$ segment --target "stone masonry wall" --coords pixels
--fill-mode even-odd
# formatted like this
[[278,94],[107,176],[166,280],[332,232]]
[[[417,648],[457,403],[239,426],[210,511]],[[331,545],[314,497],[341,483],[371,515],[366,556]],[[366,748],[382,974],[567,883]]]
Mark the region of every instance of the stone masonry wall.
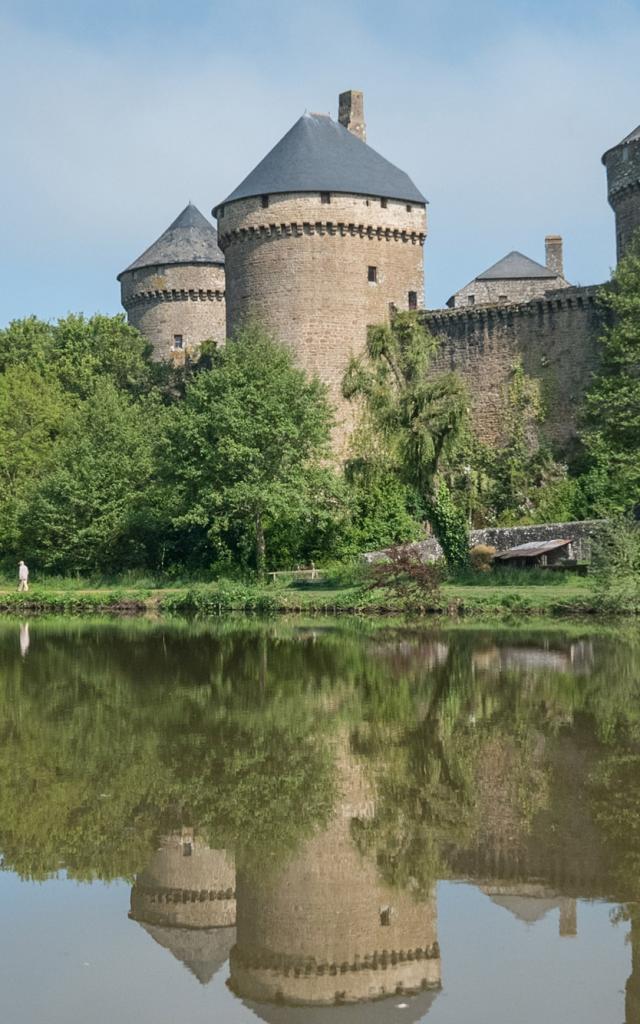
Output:
[[[570,287],[564,278],[559,276],[554,278],[537,278],[518,280],[474,280],[454,294],[452,308],[466,307],[473,305],[526,302],[532,299],[544,297],[547,291]],[[469,301],[473,295],[473,302]]]
[[[326,383],[337,412],[338,424],[334,438],[337,451],[343,448],[353,421],[353,410],[341,397],[342,379],[351,356],[363,352],[368,325],[387,321],[391,302],[401,310],[409,307],[409,292],[414,292],[418,308],[424,304],[423,245],[426,233],[425,206],[390,200],[383,206],[380,198],[331,193],[329,204],[321,202],[321,193],[270,195],[269,206],[263,209],[260,197],[237,201],[218,211],[219,244],[225,253],[227,289],[227,326],[229,335],[244,319],[254,317],[294,350],[299,364],[309,373],[315,373]],[[368,267],[376,267],[376,282],[368,281]]]
[[479,438],[488,444],[499,444],[504,436],[509,380],[515,361],[521,357],[525,373],[540,381],[547,414],[541,430],[550,441],[562,447],[570,443],[575,436],[577,411],[592,373],[598,364],[598,341],[604,326],[604,313],[597,301],[598,288],[566,288],[530,302],[508,306],[467,307],[463,309],[425,311],[421,318],[425,327],[441,341],[440,354],[435,364],[435,371],[455,370],[462,376],[469,390],[473,425]]
[[[202,341],[212,339],[220,343],[224,343],[226,330],[225,293],[225,271],[222,265],[187,264],[183,265],[144,268],[123,274],[121,281],[121,301],[127,312],[129,322],[141,332],[153,345],[155,359],[179,359],[189,352],[196,350]],[[176,350],[173,339],[180,334],[183,340],[183,350]]]
[[[492,546],[499,553],[528,542],[543,542],[556,539],[566,539],[572,542],[572,556],[581,562],[590,560],[592,541],[604,523],[600,519],[572,522],[510,527],[491,527],[471,531],[469,537],[471,547],[479,544]],[[420,554],[421,558],[427,562],[433,562],[442,558],[442,550],[435,537],[429,537],[424,540],[407,546]],[[366,553],[363,557],[366,562],[374,562],[384,558],[384,551]]]

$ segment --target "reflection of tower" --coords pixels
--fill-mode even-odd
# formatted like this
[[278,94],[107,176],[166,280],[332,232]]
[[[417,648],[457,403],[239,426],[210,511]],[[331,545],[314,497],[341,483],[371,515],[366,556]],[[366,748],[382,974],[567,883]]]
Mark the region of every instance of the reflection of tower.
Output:
[[630,922],[631,926],[630,935],[632,963],[632,971],[627,981],[625,993],[626,1024],[637,1024],[640,1019],[640,906],[632,903],[629,907]]
[[575,937],[577,933],[577,904],[574,898],[562,896],[542,884],[522,882],[514,885],[480,885],[481,891],[490,897],[493,903],[509,911],[516,918],[526,924],[534,924],[543,919],[552,910],[559,909],[559,933],[561,937]]
[[204,984],[209,982],[218,969],[227,959],[235,938],[235,869],[233,861],[225,851],[209,849],[189,828],[166,837],[146,868],[137,878],[131,894],[131,918],[139,922],[152,937],[178,959]]
[[[281,872],[272,877],[238,870],[238,941],[231,954],[231,987],[237,994],[253,1002],[325,1006],[424,992],[416,1005],[424,1016],[440,984],[440,957],[437,938],[435,897],[418,901],[412,894],[389,886],[380,879],[375,864],[359,853],[351,837],[351,820],[371,815],[373,809],[356,766],[345,753],[340,759],[343,799],[327,829],[307,842]],[[281,1019],[275,1009],[259,1009],[265,1019]]]

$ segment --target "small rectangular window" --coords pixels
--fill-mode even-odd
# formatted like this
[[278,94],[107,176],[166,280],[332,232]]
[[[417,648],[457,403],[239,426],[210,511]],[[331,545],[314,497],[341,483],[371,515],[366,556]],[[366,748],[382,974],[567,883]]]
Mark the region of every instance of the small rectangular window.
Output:
[[379,913],[380,925],[384,927],[386,926],[390,926],[391,922],[391,907],[387,906],[385,907],[381,907]]
[[409,310],[413,310],[417,309],[417,291],[409,291],[408,296],[408,306]]
[[377,266],[368,266],[368,281],[371,283],[377,283]]
[[189,841],[184,841],[182,851],[184,857],[191,857],[193,850],[192,843]]
[[475,303],[475,295],[471,293],[468,297],[467,302],[468,300],[468,305],[474,305]]
[[267,208],[269,205],[269,195],[264,193],[261,197],[261,202],[262,208]]
[[498,301],[502,303],[506,303],[508,300],[507,295],[499,295],[498,297]]
[[329,192],[321,192],[320,195],[322,204],[329,204],[331,201],[331,196]]
[[406,204],[406,210],[407,212],[411,212],[412,210],[412,205],[410,204]]
[[387,198],[383,197],[381,197],[381,207],[383,208],[387,208],[388,204],[388,202]]
[[179,349],[183,348],[183,335],[174,335],[173,340],[174,348]]

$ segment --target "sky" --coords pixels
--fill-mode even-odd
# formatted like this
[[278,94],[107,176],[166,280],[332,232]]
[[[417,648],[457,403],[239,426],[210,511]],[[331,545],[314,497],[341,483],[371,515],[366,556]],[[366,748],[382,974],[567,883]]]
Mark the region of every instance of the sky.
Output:
[[615,260],[614,228],[600,156],[640,123],[640,0],[484,0],[323,0],[319,2],[220,0],[0,0],[0,324],[32,314],[51,320],[72,311],[114,313],[120,311],[118,273],[158,237],[190,199],[207,215],[246,175],[305,110],[337,114],[338,92],[351,88],[364,90],[368,143],[407,172],[429,200],[429,232],[425,247],[426,305],[440,307],[449,295],[514,248],[543,263],[545,234],[564,235],[566,277],[575,284],[605,281]]

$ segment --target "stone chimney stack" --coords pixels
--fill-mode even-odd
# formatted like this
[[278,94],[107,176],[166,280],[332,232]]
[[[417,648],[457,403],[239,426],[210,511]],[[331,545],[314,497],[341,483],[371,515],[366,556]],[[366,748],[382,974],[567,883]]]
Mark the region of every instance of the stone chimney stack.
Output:
[[561,236],[557,235],[550,235],[545,237],[545,251],[546,257],[545,261],[548,269],[553,272],[556,276],[564,278],[563,259],[563,240]]
[[339,113],[338,117],[339,123],[364,142],[366,142],[366,127],[364,116],[363,93],[360,91],[350,90],[339,94]]

